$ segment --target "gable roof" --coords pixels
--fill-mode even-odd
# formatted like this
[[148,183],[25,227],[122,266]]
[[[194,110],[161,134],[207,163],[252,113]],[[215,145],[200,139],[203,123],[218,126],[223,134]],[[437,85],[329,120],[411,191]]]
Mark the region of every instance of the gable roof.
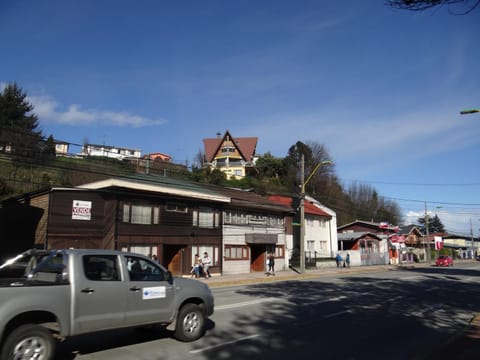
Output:
[[371,229],[377,232],[397,232],[398,230],[398,226],[394,226],[390,224],[386,223],[369,222],[367,221],[356,220],[356,221],[346,224],[337,227],[337,231],[340,233],[344,230],[351,228],[360,228],[358,227]]
[[[326,217],[330,219],[332,216],[326,212],[316,206],[312,203],[310,201],[306,200],[305,202],[304,200],[304,208],[305,214]],[[279,195],[274,195],[267,197],[271,200],[278,203],[290,206],[291,208],[293,205],[293,201],[292,197],[283,196]]]
[[356,241],[362,238],[372,238],[378,240],[382,240],[382,238],[377,235],[377,234],[369,232],[349,232],[347,233],[339,233],[337,236],[338,241]]
[[417,225],[411,224],[409,225],[401,226],[399,232],[399,234],[403,235],[407,235],[412,233],[416,233],[418,236],[422,236],[422,234],[420,230]]
[[227,130],[223,136],[224,137],[211,138],[207,138],[203,139],[205,153],[205,157],[207,162],[212,162],[219,149],[225,140],[228,135],[232,142],[236,147],[242,156],[246,161],[252,161],[255,154],[258,137],[239,137],[235,138],[231,136],[230,132]]

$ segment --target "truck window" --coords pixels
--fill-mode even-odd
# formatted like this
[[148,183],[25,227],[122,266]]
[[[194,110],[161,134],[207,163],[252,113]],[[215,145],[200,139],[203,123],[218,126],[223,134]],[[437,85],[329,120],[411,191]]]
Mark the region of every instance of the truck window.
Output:
[[120,281],[119,271],[118,266],[118,260],[117,256],[113,255],[84,255],[82,261],[83,259],[83,265],[85,277],[89,280],[98,281]]
[[47,256],[45,256],[39,261],[37,266],[33,270],[32,274],[27,275],[31,278],[40,281],[52,282],[63,283],[68,283],[68,275],[64,261],[63,254],[59,252],[57,253],[52,253]]
[[128,271],[129,275],[131,281],[165,281],[165,275],[163,270],[153,262],[146,260],[142,258],[131,256],[126,257]]

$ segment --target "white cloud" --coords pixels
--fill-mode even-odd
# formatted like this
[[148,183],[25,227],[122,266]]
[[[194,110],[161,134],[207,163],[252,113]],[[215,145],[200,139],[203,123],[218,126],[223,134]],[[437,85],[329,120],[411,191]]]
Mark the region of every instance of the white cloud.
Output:
[[[444,226],[446,232],[453,234],[460,235],[469,235],[468,225],[469,217],[463,211],[459,211],[444,209],[442,209],[436,212],[428,210],[429,219],[437,215]],[[418,224],[418,218],[425,218],[425,211],[413,210],[407,210],[404,215],[404,224]],[[475,232],[475,229],[472,230]]]
[[62,111],[59,103],[50,97],[42,96],[32,96],[27,99],[34,105],[34,112],[44,122],[56,123],[75,126],[80,125],[99,124],[103,125],[135,127],[135,128],[149,126],[161,125],[167,122],[165,119],[151,119],[137,115],[131,114],[127,112],[102,111],[94,109],[82,109],[78,104],[70,104],[67,109]]

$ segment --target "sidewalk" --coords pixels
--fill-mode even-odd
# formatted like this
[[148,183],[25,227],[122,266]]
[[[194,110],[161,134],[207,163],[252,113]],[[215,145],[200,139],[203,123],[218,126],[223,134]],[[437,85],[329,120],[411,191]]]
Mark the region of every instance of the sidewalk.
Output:
[[[199,281],[205,282],[211,287],[216,287],[242,285],[292,280],[299,280],[320,277],[333,277],[339,275],[344,275],[373,272],[381,270],[389,271],[398,271],[420,267],[428,267],[432,265],[424,263],[417,264],[389,265],[362,266],[347,268],[335,268],[307,269],[305,273],[301,274],[292,270],[279,271],[274,275],[269,276],[262,272],[242,274],[224,275],[215,275],[208,279],[200,278]],[[428,356],[424,360],[476,360],[480,359],[480,313],[475,316],[464,330],[458,333],[443,345],[436,349]]]

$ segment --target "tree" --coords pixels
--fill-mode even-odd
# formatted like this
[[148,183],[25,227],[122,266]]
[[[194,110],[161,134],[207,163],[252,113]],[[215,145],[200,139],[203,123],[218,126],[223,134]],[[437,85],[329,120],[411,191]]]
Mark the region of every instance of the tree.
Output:
[[279,158],[275,158],[269,151],[262,156],[260,156],[256,162],[255,166],[259,174],[259,177],[273,179],[279,179],[286,175],[287,173],[283,159]]
[[[480,5],[480,0],[387,0],[387,5],[398,9],[414,11],[423,11],[434,7],[446,5],[449,6],[449,10],[452,14],[457,15],[463,15],[467,14],[471,12]],[[457,5],[462,4],[465,8],[461,11],[451,11],[451,5]]]
[[26,93],[14,83],[7,85],[0,95],[0,152],[9,153],[18,158],[30,158],[35,157],[40,153],[41,149],[42,138],[41,131],[38,130],[38,120],[37,116],[31,113],[33,106],[27,99]]
[[51,158],[55,158],[56,152],[55,148],[55,144],[54,140],[53,135],[50,135],[47,139],[45,143],[45,146],[43,150],[43,154],[47,156],[45,157]]
[[[428,229],[430,234],[433,233],[444,233],[445,229],[443,224],[437,214],[434,214],[436,215],[432,218],[429,217],[428,222]],[[420,230],[425,234],[426,234],[426,221],[425,217],[419,217],[418,220]],[[428,213],[427,216],[429,216]]]

